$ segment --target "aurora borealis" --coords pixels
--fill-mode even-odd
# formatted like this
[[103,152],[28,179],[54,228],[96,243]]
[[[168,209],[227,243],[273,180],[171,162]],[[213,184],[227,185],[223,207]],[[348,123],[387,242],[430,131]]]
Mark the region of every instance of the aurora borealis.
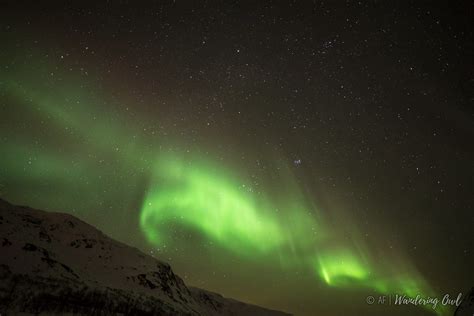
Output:
[[187,283],[248,302],[301,315],[339,315],[349,310],[358,315],[452,315],[452,306],[422,307],[367,304],[367,296],[404,294],[408,296],[440,297],[449,292],[453,298],[473,285],[473,208],[473,127],[472,96],[465,82],[473,82],[465,65],[472,65],[472,29],[466,31],[467,20],[433,4],[429,9],[413,3],[386,8],[376,4],[293,4],[286,8],[271,4],[240,7],[234,4],[192,6],[184,3],[165,2],[138,9],[131,4],[45,7],[35,4],[24,11],[6,4],[1,24],[0,119],[1,123],[0,196],[15,203],[56,211],[70,212],[117,239],[171,264],[175,272]]

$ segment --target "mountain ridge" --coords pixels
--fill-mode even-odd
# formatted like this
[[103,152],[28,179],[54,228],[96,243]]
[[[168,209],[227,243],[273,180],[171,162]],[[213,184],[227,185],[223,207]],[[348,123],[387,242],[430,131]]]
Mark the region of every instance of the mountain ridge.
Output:
[[169,315],[290,315],[283,312],[276,311],[226,298],[219,294],[186,285],[182,279],[173,272],[170,265],[109,237],[93,226],[69,214],[43,211],[24,206],[15,206],[0,198],[0,246],[2,253],[0,260],[0,312],[18,312],[35,314],[46,313],[68,313],[102,315],[116,314]]

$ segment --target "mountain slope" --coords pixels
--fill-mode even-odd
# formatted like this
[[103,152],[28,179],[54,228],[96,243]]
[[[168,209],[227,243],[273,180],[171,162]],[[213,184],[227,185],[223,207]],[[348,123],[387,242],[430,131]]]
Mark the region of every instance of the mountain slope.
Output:
[[0,312],[53,313],[71,313],[105,315],[113,314],[168,315],[287,315],[284,313],[270,310],[225,298],[218,294],[186,286],[180,277],[174,274],[169,265],[147,255],[136,249],[111,239],[93,227],[68,214],[46,212],[25,207],[15,206],[0,199]]

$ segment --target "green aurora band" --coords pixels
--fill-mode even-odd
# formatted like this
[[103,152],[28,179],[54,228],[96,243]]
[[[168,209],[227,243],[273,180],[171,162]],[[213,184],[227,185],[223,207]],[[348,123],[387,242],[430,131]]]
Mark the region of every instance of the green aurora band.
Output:
[[[47,181],[65,187],[63,194],[91,197],[104,184],[100,178],[90,178],[90,185],[82,185],[74,180],[97,171],[110,172],[109,177],[120,182],[124,177],[133,182],[146,175],[150,180],[139,215],[140,228],[150,243],[158,247],[167,241],[170,224],[182,226],[239,256],[250,258],[269,256],[284,267],[304,267],[329,287],[369,289],[382,294],[402,293],[411,296],[419,295],[432,297],[436,295],[418,271],[410,265],[408,260],[401,259],[397,262],[373,260],[373,255],[358,235],[355,227],[334,229],[311,199],[303,195],[289,168],[282,168],[286,194],[275,199],[248,189],[248,180],[238,176],[226,167],[198,155],[182,155],[179,151],[166,149],[167,144],[152,142],[145,137],[133,137],[141,132],[131,124],[125,124],[124,113],[116,112],[112,121],[108,111],[98,111],[105,102],[87,91],[87,85],[83,88],[64,74],[61,78],[62,91],[52,91],[48,84],[51,66],[43,65],[36,76],[28,69],[5,72],[0,79],[2,96],[22,106],[16,110],[23,116],[52,130],[52,135],[38,135],[46,143],[57,133],[68,131],[71,149],[63,151],[53,150],[54,143],[40,147],[26,135],[19,135],[17,143],[1,143],[6,154],[0,157],[2,172],[6,179],[18,179],[26,184]],[[65,202],[59,205],[67,209],[67,198],[53,192],[29,201],[38,206],[38,201],[53,196]],[[342,241],[337,234],[345,229],[355,233],[352,242]],[[98,155],[114,161],[110,166],[104,166]],[[116,192],[100,194],[102,199],[114,199]],[[448,311],[439,305],[435,313],[445,315]],[[90,198],[84,208],[93,208],[95,199]],[[33,152],[35,159],[28,162]],[[81,152],[96,153],[86,155]],[[71,159],[74,163],[71,170]]]
[[[290,207],[282,213],[288,215],[282,222],[281,217],[271,215],[276,206],[271,204],[268,199],[257,199],[252,193],[245,190],[239,190],[239,182],[222,176],[223,172],[217,171],[214,164],[213,168],[199,167],[183,162],[177,157],[170,157],[158,163],[154,171],[154,181],[147,192],[141,211],[140,224],[149,241],[157,246],[165,243],[168,224],[173,223],[189,227],[237,254],[255,257],[263,253],[272,253],[284,265],[292,264],[312,266],[319,278],[329,286],[345,288],[367,288],[386,295],[402,293],[410,297],[435,297],[435,293],[414,268],[403,262],[397,263],[398,269],[402,268],[403,272],[396,270],[387,276],[383,273],[394,269],[389,262],[379,262],[377,269],[371,262],[367,251],[362,251],[362,246],[341,245],[328,248],[323,246],[327,243],[333,244],[337,236],[333,236],[326,231],[315,239],[313,229],[316,225],[313,218],[304,211],[308,206],[287,203]],[[435,312],[440,315],[450,314],[444,306],[438,306]],[[317,227],[324,227],[324,223],[318,223]]]

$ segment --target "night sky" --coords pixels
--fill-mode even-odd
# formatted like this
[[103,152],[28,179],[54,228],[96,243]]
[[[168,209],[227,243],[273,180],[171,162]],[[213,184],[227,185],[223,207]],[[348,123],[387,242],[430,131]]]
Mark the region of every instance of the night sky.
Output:
[[[434,315],[429,308],[367,304],[366,295],[455,296],[474,285],[474,206],[473,2],[379,1],[276,2],[236,3],[175,1],[149,4],[119,1],[111,3],[39,4],[4,2],[0,5],[0,196],[12,203],[73,214],[119,240],[170,264],[186,283],[244,301],[301,315],[401,315]],[[439,306],[434,311],[441,316],[446,310]]]

